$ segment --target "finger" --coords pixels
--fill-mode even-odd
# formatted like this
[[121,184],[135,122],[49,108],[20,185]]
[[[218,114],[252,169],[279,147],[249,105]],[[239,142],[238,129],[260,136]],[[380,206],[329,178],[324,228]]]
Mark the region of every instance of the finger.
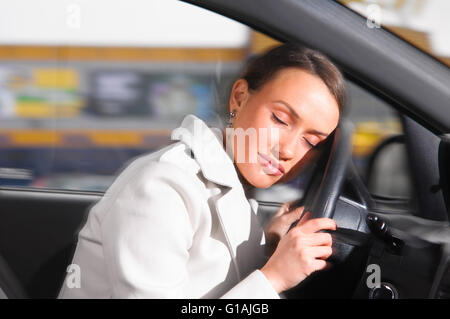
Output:
[[324,260],[318,259],[317,259],[313,261],[312,264],[313,269],[316,271],[327,269],[329,263]]
[[311,213],[308,211],[304,213],[302,213],[304,214],[300,216],[301,218],[298,224],[296,225],[300,226],[302,225],[309,220],[310,220]]
[[303,205],[302,207],[298,207],[287,212],[284,215],[288,223],[292,223],[299,219],[300,219],[304,209]]
[[330,257],[332,253],[332,248],[329,246],[314,246],[316,247],[311,247],[310,252],[312,257],[319,259],[324,260]]
[[331,246],[332,244],[332,238],[331,234],[327,233],[313,233],[309,235],[308,236],[309,246]]
[[325,218],[313,218],[315,219],[310,219],[300,225],[297,225],[297,227],[300,227],[302,232],[305,233],[312,233],[316,232],[320,230],[336,230],[337,226],[333,219]]
[[282,215],[289,211],[290,205],[290,203],[286,203],[282,204],[277,212],[274,216],[278,216],[277,217]]
[[299,206],[301,207],[292,208],[286,213],[289,214],[295,214],[299,216],[297,217],[300,217],[304,210],[304,206]]
[[296,235],[299,236],[294,240],[297,240],[298,247],[305,247],[305,248],[317,246],[331,246],[332,242],[332,238],[330,234],[326,233],[318,233],[304,234],[300,232]]

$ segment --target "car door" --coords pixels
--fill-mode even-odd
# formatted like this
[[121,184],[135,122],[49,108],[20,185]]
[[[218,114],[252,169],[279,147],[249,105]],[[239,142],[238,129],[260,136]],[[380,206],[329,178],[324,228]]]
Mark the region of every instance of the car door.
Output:
[[[34,298],[54,298],[58,293],[74,252],[78,232],[84,224],[90,207],[98,201],[120,171],[133,158],[159,149],[171,143],[170,133],[188,113],[194,114],[213,126],[223,125],[226,112],[226,96],[232,79],[237,76],[245,59],[275,42],[239,23],[195,6],[177,1],[160,1],[138,2],[136,6],[123,2],[108,5],[108,11],[99,16],[96,11],[102,10],[104,2],[86,4],[46,2],[48,14],[61,17],[58,21],[27,16],[18,6],[5,4],[2,8],[2,22],[10,34],[1,34],[0,53],[0,219],[0,254],[10,270],[7,277],[15,277],[28,296]],[[15,21],[23,21],[22,29],[15,29]],[[30,10],[38,9],[39,4],[31,4]],[[18,20],[9,20],[14,15]]]

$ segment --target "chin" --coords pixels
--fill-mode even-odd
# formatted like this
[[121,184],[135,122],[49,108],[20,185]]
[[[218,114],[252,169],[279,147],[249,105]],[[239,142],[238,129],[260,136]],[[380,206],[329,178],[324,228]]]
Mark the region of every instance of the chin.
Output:
[[275,184],[276,183],[271,182],[269,183],[263,183],[265,184],[260,183],[256,183],[256,185],[253,185],[255,188],[264,189],[268,188]]
[[259,166],[260,165],[256,165],[256,167],[253,167],[249,168],[243,172],[243,175],[247,182],[257,188],[267,188],[273,185],[279,181],[280,180],[280,176],[276,176],[267,174],[262,171]]

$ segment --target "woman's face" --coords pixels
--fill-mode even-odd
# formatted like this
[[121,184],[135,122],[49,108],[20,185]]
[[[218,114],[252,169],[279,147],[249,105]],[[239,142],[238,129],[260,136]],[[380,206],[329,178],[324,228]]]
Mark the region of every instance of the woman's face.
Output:
[[235,116],[232,123],[234,135],[229,141],[234,141],[233,150],[234,161],[242,176],[253,186],[259,188],[266,188],[278,182],[285,182],[297,176],[306,159],[305,155],[313,152],[314,146],[323,141],[336,128],[339,118],[339,111],[337,102],[325,84],[319,77],[297,68],[285,68],[277,73],[274,77],[256,92],[249,91],[246,80],[240,79],[234,83],[230,97],[230,111],[235,110]]

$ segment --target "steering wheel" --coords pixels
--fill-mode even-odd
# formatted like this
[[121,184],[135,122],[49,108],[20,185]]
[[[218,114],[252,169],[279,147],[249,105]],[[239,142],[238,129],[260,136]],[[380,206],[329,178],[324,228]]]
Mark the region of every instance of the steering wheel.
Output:
[[[332,143],[329,152],[328,158],[322,175],[317,173],[313,175],[308,191],[305,198],[305,212],[309,211],[311,218],[333,218],[333,214],[344,184],[346,178],[349,165],[352,155],[351,136],[353,129],[353,125],[347,119],[342,119],[332,136]],[[319,169],[323,166],[326,155],[319,159]]]
[[[309,218],[333,218],[338,226],[337,231],[325,231],[331,233],[333,240],[333,253],[327,261],[331,262],[335,271],[322,271],[310,276],[300,284],[302,288],[299,295],[297,289],[294,297],[302,296],[307,297],[322,296],[323,291],[330,291],[336,287],[334,296],[332,292],[329,296],[334,297],[343,297],[345,291],[351,296],[353,284],[359,279],[358,275],[364,267],[367,257],[361,248],[370,238],[366,220],[367,213],[372,200],[365,186],[360,179],[352,163],[352,151],[351,138],[353,130],[353,123],[343,118],[334,132],[324,144],[316,164],[317,166],[309,182],[309,187],[303,200],[304,212],[310,212]],[[340,199],[344,186],[350,185],[359,202],[356,206],[360,209],[356,215],[360,221],[352,224],[350,219],[355,219],[355,213],[350,211]],[[355,281],[348,285],[347,291],[343,286],[349,281],[351,275]]]
[[[354,287],[365,264],[367,257],[364,247],[370,237],[369,230],[366,223],[366,217],[372,200],[354,167],[352,163],[352,151],[351,138],[353,130],[353,123],[343,118],[334,132],[324,144],[316,164],[316,168],[309,182],[309,186],[306,194],[302,201],[304,206],[304,212],[310,212],[309,218],[332,218],[338,226],[337,231],[325,231],[331,233],[333,240],[333,253],[327,261],[331,262],[334,270],[324,271],[313,274],[293,290],[293,297],[322,297],[325,290],[328,297],[341,297],[346,295],[351,296]],[[350,226],[349,220],[356,216],[348,209],[353,209],[340,199],[344,186],[349,186],[353,187],[353,192],[358,199],[357,207],[361,210],[356,214],[360,221]]]
[[[330,232],[333,238],[333,253],[329,260],[335,263],[343,262],[351,252],[350,246],[360,245],[367,240],[366,234],[370,232],[366,222],[366,218],[369,210],[374,203],[367,189],[360,179],[352,162],[352,149],[351,140],[353,129],[353,124],[348,120],[343,118],[328,142],[328,147],[324,147],[324,151],[318,161],[318,166],[315,173],[312,177],[308,191],[304,199],[305,212],[310,212],[309,218],[330,218],[334,220],[338,227],[337,231]],[[345,184],[352,187],[353,191],[362,207],[356,215],[348,209],[343,209],[339,200]],[[358,222],[351,220],[359,218]]]

